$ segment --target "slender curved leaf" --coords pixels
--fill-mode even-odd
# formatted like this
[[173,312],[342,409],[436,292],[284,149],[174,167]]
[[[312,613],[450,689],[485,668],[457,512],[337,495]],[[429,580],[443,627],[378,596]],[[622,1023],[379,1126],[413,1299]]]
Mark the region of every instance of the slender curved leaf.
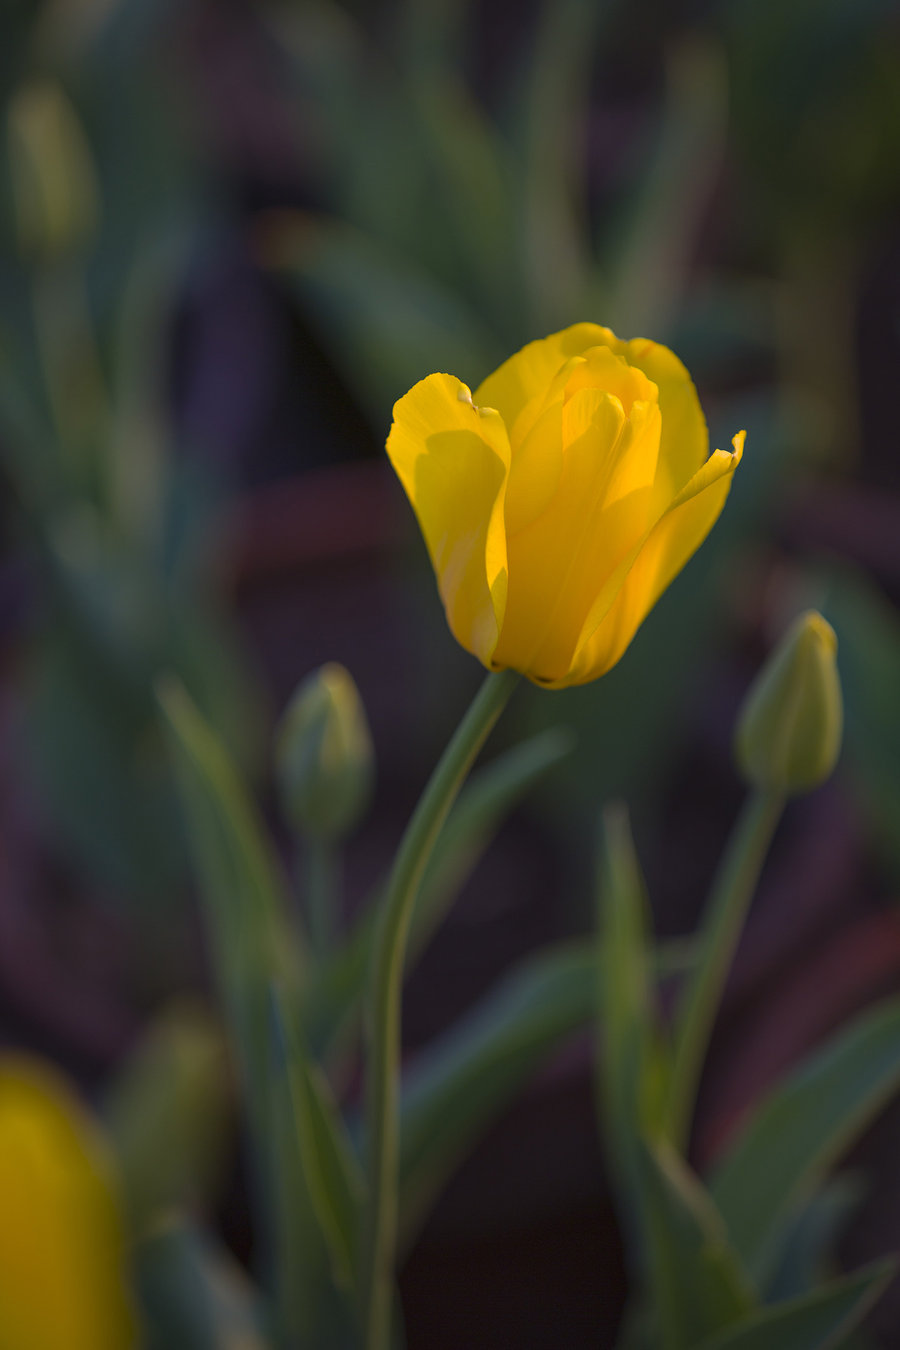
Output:
[[862,1015],[786,1077],[752,1113],[713,1171],[710,1190],[726,1222],[731,1239],[759,1287],[763,1287],[780,1255],[794,1215],[824,1175],[900,1085],[900,999],[893,999]]
[[[228,1015],[241,1074],[262,1211],[261,1244],[271,1246],[266,1255],[283,1334],[304,1350],[328,1342],[323,1327],[336,1325],[346,1304],[331,1280],[334,1230],[322,1225],[322,1188],[334,1181],[334,1169],[318,1170],[323,1155],[331,1162],[342,1153],[342,1143],[334,1137],[323,1151],[322,1140],[333,1124],[325,1110],[314,1111],[315,1096],[310,1087],[312,1071],[298,1038],[278,1045],[272,1033],[271,990],[276,987],[283,1002],[282,1025],[299,1027],[302,957],[296,934],[290,932],[281,874],[250,799],[229,757],[182,687],[171,680],[158,690],[185,807],[217,978]],[[293,1084],[299,1079],[308,1129],[298,1131],[292,1096],[284,1091],[284,1061],[291,1063]],[[328,1216],[341,1211],[341,1197],[337,1197]]]
[[[591,941],[567,943],[540,954],[512,973],[467,1015],[430,1047],[405,1075],[401,1106],[401,1222],[407,1243],[427,1208],[467,1150],[567,1034],[590,1025],[595,1017],[598,977],[596,952]],[[662,976],[686,969],[689,957],[685,947],[674,944],[658,953],[657,970]]]
[[473,386],[501,360],[504,352],[479,319],[453,291],[405,256],[364,232],[336,219],[286,212],[269,222],[260,235],[260,250],[266,262],[283,276],[302,302],[337,367],[380,431],[389,424],[391,407],[398,394],[435,369],[452,371]]
[[700,1350],[836,1350],[859,1324],[896,1273],[896,1261],[890,1260],[877,1263],[804,1297],[763,1309],[738,1327],[704,1342]]
[[645,888],[624,807],[608,807],[604,813],[598,885],[599,928],[598,975],[598,1098],[615,1174],[620,1184],[623,1217],[627,1225],[640,1209],[639,1149],[642,1133],[654,1133],[659,1120],[662,1097],[661,1084],[665,1066],[656,1012],[649,915]]
[[271,990],[271,1008],[277,1060],[286,1081],[290,1114],[293,1120],[311,1202],[328,1244],[336,1282],[349,1290],[356,1262],[356,1245],[361,1223],[360,1207],[364,1189],[364,1179],[345,1126],[326,1078],[302,1051],[296,1032],[290,1028],[278,990]]
[[642,1189],[641,1195],[648,1282],[659,1350],[693,1350],[704,1338],[740,1322],[753,1307],[754,1300],[747,1276],[734,1249],[729,1244],[725,1226],[710,1197],[698,1179],[668,1143],[646,1141],[641,1153]]
[[227,1350],[238,1345],[244,1350],[267,1350],[268,1342],[263,1338],[258,1294],[232,1256],[208,1233],[178,1214],[161,1223],[135,1245],[133,1260],[137,1299],[145,1314],[142,1344],[146,1350]]
[[829,1268],[832,1250],[841,1230],[861,1201],[866,1188],[863,1176],[851,1172],[837,1175],[822,1186],[796,1216],[786,1236],[782,1256],[763,1292],[765,1302],[775,1303],[809,1294],[835,1272]]

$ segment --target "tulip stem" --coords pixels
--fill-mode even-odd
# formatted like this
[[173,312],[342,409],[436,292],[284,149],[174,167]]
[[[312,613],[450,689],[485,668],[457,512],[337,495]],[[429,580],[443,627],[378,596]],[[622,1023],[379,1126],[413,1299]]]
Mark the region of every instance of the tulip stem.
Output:
[[700,1077],[722,995],[752,897],[784,805],[784,794],[779,790],[756,789],[746,800],[715,878],[700,931],[696,964],[682,991],[676,1011],[672,1071],[667,1114],[668,1134],[674,1146],[683,1152],[687,1147]]
[[488,675],[440,759],[409,822],[395,858],[376,929],[369,997],[369,1052],[366,1111],[367,1127],[367,1193],[361,1254],[360,1291],[366,1350],[389,1350],[398,1218],[399,1065],[401,1036],[401,1001],[404,960],[411,917],[424,871],[445,820],[481,748],[503,710],[519,678],[513,671]]

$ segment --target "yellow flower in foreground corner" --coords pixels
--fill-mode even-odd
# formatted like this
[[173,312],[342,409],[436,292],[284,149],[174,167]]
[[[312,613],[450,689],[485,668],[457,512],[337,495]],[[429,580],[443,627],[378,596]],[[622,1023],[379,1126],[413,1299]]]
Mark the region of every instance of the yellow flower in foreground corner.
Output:
[[105,1152],[91,1122],[54,1071],[23,1056],[0,1056],[0,1350],[128,1350],[135,1342],[134,1325],[124,1282],[124,1243]]
[[580,324],[526,346],[487,378],[473,394],[459,379],[446,374],[430,374],[397,402],[386,448],[421,524],[451,629],[458,641],[490,669],[517,669],[539,684],[557,688],[594,680],[618,662],[648,611],[703,541],[721,512],[743,448],[744,432],[733,438],[734,453],[708,451],[708,433],[696,391],[684,366],[667,347],[640,338],[626,343],[598,325]]

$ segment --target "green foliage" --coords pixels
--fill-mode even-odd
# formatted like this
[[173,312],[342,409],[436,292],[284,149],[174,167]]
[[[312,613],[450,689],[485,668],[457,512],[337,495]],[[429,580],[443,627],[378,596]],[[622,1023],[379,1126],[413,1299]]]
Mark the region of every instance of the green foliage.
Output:
[[676,1152],[664,1142],[642,1147],[640,1175],[644,1252],[649,1290],[653,1309],[652,1325],[661,1350],[691,1350],[713,1334],[745,1322],[756,1303],[746,1274],[729,1240],[724,1224],[707,1192]]
[[281,1334],[311,1348],[339,1324],[352,1322],[352,1313],[331,1278],[333,1268],[343,1277],[350,1257],[345,1225],[353,1191],[349,1149],[341,1134],[341,1126],[301,1042],[300,1025],[304,962],[298,933],[291,926],[281,876],[255,812],[229,758],[182,688],[168,683],[160,696],[188,821],[220,994],[227,1012],[241,1076],[244,1105],[250,1125],[263,1236],[272,1242],[267,1283],[274,1294]]
[[643,1137],[656,1134],[660,1125],[667,1063],[658,1028],[646,896],[626,815],[621,808],[608,808],[603,819],[603,843],[598,887],[601,942],[599,957],[599,1101],[614,1170],[627,1195],[637,1199],[639,1216],[644,1184]]
[[[631,1306],[621,1344],[631,1350],[723,1350],[727,1347],[833,1346],[856,1327],[894,1272],[892,1262],[831,1285],[818,1286],[827,1247],[848,1207],[847,1189],[827,1180],[828,1172],[900,1083],[900,1005],[894,1000],[867,1012],[802,1064],[756,1106],[714,1169],[707,1188],[684,1157],[685,1105],[673,1117],[670,1102],[692,1103],[697,1073],[746,910],[780,811],[780,801],[757,797],[739,820],[712,892],[686,975],[682,1004],[694,1014],[678,1021],[674,1054],[664,1047],[655,1006],[645,892],[627,824],[621,811],[606,812],[599,885],[599,1043],[598,1092],[601,1118],[641,1302]],[[680,1047],[690,1040],[697,1054]]]
[[[526,793],[568,754],[571,742],[567,734],[556,729],[540,734],[502,754],[474,774],[460,796],[434,848],[421,885],[411,921],[406,968],[411,969],[505,820]],[[335,1040],[347,1034],[348,1024],[359,1013],[377,911],[377,894],[338,951],[318,970],[307,1013],[310,1043],[324,1052]]]
[[311,1202],[329,1248],[335,1281],[343,1288],[350,1289],[355,1268],[360,1220],[360,1203],[364,1186],[362,1174],[327,1079],[301,1048],[297,1035],[286,1021],[282,998],[273,991],[271,1005],[276,1061],[287,1093],[288,1113],[293,1123]]
[[143,1238],[136,1248],[134,1260],[136,1293],[143,1314],[146,1350],[228,1350],[238,1344],[245,1350],[269,1350],[269,1343],[264,1337],[258,1300],[244,1273],[228,1252],[207,1233],[185,1219],[169,1217]]
[[868,1267],[842,1280],[836,1281],[803,1297],[763,1309],[737,1327],[703,1343],[701,1350],[836,1350],[860,1323],[896,1274],[896,1263],[892,1260]]
[[894,999],[864,1014],[804,1062],[756,1106],[714,1169],[710,1186],[735,1245],[760,1287],[764,1287],[781,1255],[797,1210],[900,1085],[900,1002]]
[[[299,1299],[321,1305],[323,1280],[336,1291],[347,1290],[356,1260],[362,1183],[356,1158],[327,1081],[303,1046],[304,1027],[322,1026],[323,1006],[340,1024],[357,1005],[371,938],[370,923],[353,933],[320,975],[302,958],[297,930],[290,924],[280,871],[235,768],[182,689],[168,684],[160,694],[183,795],[223,1000],[228,1009],[255,1145],[265,1221],[280,1235],[282,1272],[303,1268],[293,1282],[292,1307],[302,1337],[324,1324],[314,1316],[304,1332]],[[593,1005],[595,972],[592,952],[575,947],[539,959],[507,982],[410,1072],[402,1100],[402,1211],[409,1234],[455,1165],[480,1132],[566,1034],[589,1021]],[[447,839],[436,851],[418,902],[420,947],[510,810],[528,788],[567,752],[565,737],[545,736],[505,754],[477,775],[447,825]],[[352,969],[354,978],[335,981],[335,969]],[[332,1305],[317,1314],[334,1327]]]

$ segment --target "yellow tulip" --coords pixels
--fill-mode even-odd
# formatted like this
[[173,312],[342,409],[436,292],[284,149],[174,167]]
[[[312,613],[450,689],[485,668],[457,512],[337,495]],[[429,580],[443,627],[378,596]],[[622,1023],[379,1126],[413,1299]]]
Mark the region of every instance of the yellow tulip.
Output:
[[513,669],[552,689],[589,682],[618,662],[648,611],[706,537],[721,512],[743,450],[744,432],[733,438],[733,452],[708,452],[708,432],[696,391],[684,366],[668,348],[648,340],[619,341],[608,328],[581,323],[522,348],[474,391],[450,374],[433,374],[416,384],[396,405],[386,449],[419,519],[453,636],[489,669]]
[[134,1324],[124,1281],[124,1243],[106,1155],[96,1131],[62,1081],[49,1068],[23,1057],[8,1055],[0,1058],[0,1350],[126,1350],[135,1344]]

